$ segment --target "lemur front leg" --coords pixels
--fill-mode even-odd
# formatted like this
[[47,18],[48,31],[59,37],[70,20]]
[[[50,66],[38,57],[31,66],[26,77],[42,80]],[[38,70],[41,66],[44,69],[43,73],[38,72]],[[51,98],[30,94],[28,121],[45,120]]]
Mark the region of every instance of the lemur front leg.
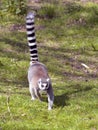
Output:
[[48,102],[48,110],[51,110],[53,106],[54,98],[53,90],[51,86],[51,84],[48,90],[47,89]]

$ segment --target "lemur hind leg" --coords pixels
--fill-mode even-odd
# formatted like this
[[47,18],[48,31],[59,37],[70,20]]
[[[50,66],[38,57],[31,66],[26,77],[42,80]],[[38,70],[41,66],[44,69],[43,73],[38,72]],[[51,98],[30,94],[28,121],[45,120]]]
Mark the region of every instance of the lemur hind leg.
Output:
[[39,89],[34,88],[36,89],[34,90],[35,92],[36,97],[41,101],[42,101],[41,95],[40,94]]

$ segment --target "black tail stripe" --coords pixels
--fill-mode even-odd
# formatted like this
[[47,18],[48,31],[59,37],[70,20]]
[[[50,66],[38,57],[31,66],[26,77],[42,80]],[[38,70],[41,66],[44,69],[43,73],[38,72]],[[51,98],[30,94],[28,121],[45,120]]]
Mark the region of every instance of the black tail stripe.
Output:
[[32,22],[28,23],[30,22],[26,22],[26,25],[34,25],[34,22],[30,23]]
[[31,34],[26,35],[29,37],[34,37],[35,35],[35,33],[31,33]]
[[35,43],[36,41],[36,39],[32,39],[34,40],[29,40],[29,43]]
[[38,55],[34,55],[30,57],[35,58],[38,57],[36,56]]
[[27,31],[31,31],[35,29],[34,27],[30,28],[27,28]]
[[30,49],[36,49],[37,47],[37,45],[32,45],[34,46],[29,46]]
[[31,54],[37,54],[37,50],[32,50],[34,51],[30,51]]

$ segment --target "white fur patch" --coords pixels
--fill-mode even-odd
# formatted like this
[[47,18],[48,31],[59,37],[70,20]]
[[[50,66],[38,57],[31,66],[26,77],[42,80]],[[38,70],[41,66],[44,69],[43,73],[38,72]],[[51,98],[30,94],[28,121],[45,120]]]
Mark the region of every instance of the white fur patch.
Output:
[[41,90],[45,90],[49,88],[49,79],[50,78],[46,79],[46,82],[42,82],[42,79],[39,79],[38,84],[38,85],[40,89]]
[[32,40],[36,39],[35,35],[34,37],[28,37],[27,39],[29,40],[27,41]]
[[35,30],[31,30],[33,31],[27,31],[27,34],[31,34],[35,32]]
[[31,28],[35,26],[31,24],[32,25],[26,25],[26,28],[30,29]]

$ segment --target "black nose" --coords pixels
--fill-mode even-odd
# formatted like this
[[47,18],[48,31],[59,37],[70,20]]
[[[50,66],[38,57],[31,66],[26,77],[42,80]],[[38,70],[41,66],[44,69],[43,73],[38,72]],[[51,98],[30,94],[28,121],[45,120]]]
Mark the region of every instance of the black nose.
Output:
[[42,89],[44,86],[45,85],[42,85]]

